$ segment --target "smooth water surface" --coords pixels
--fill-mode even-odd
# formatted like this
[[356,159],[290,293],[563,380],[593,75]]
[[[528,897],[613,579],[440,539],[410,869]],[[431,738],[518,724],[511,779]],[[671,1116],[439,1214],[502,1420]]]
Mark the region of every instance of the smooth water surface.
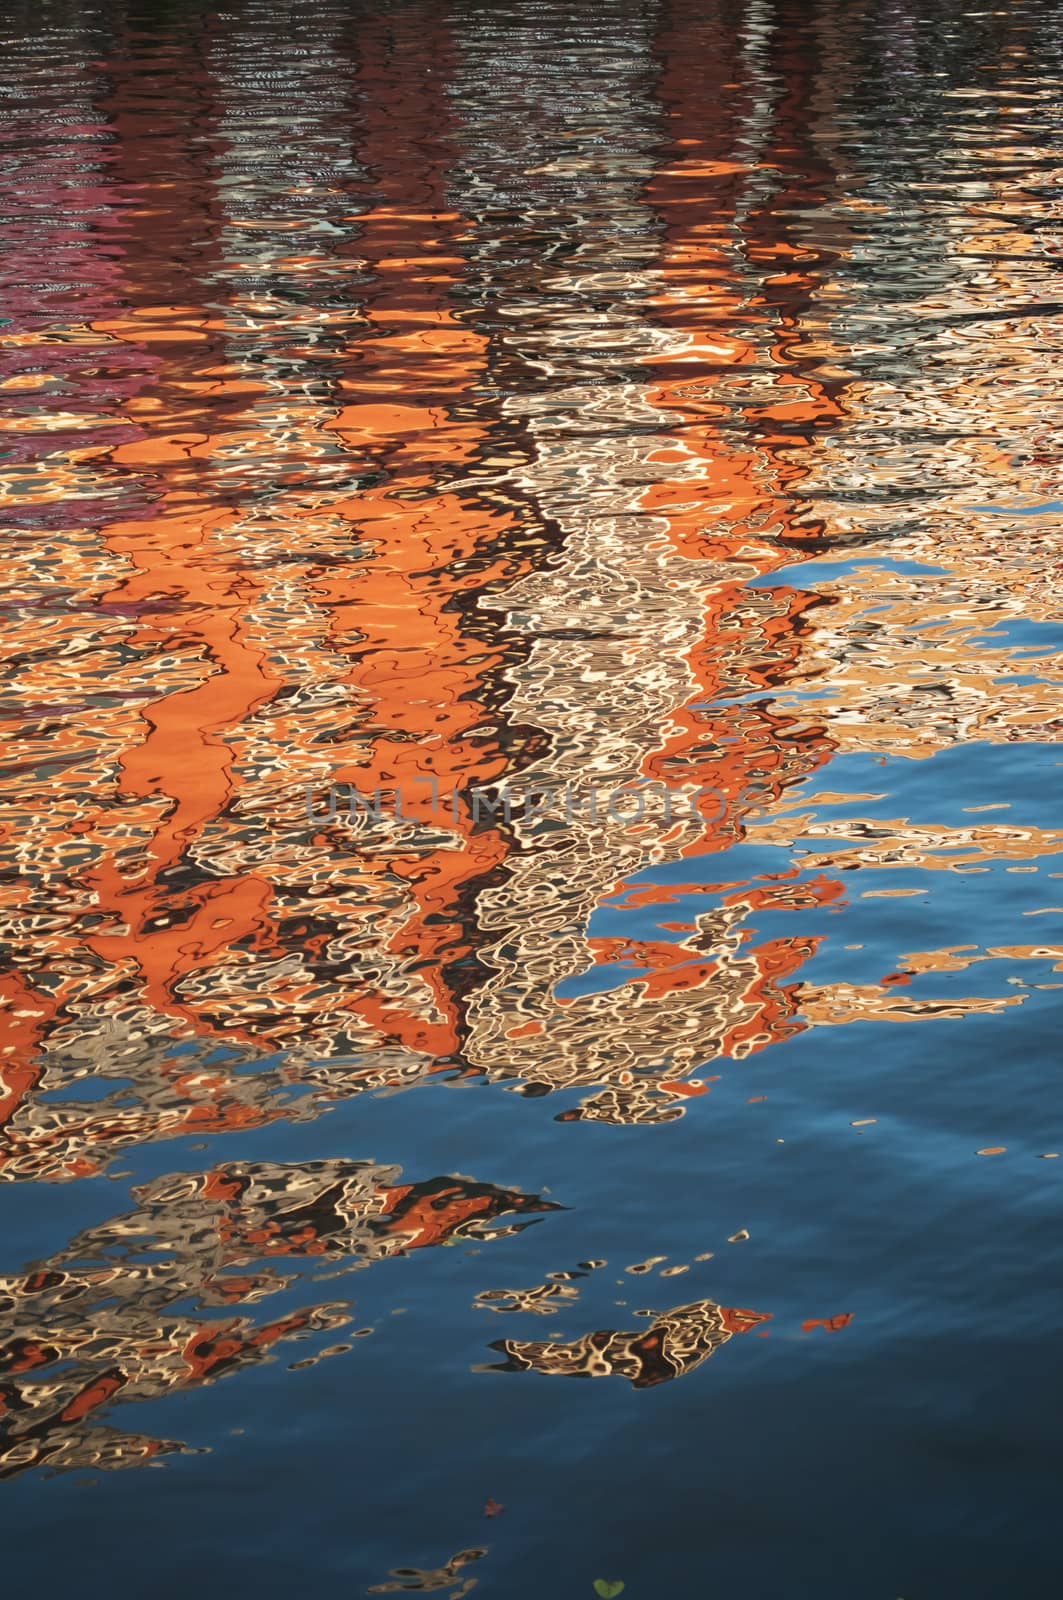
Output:
[[1063,934],[1061,12],[1044,0],[288,0],[13,0],[0,23],[0,386],[4,747],[0,1103],[0,1512],[12,1594],[219,1600],[431,1590],[512,1600],[653,1600],[736,1591],[755,1600],[1059,1600]]

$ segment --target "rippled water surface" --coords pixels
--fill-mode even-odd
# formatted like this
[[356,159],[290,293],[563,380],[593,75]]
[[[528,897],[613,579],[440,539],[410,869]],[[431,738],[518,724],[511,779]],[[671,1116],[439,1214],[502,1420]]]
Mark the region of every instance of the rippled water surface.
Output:
[[1061,12],[1034,0],[438,0],[12,1],[0,23],[0,510],[4,527],[0,1126],[0,1515],[13,1594],[224,1599],[425,1590],[523,1600],[748,1595],[753,1600],[1059,1600],[1063,917]]

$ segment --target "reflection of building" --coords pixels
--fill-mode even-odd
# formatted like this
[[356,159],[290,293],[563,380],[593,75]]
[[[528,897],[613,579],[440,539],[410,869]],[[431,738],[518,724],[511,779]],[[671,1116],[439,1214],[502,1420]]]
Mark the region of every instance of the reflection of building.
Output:
[[[97,651],[73,657],[91,699],[104,677],[115,702],[83,746],[68,718],[62,748],[93,774],[91,791],[72,796],[63,778],[25,817],[24,864],[50,884],[44,922],[19,888],[10,910],[20,971],[9,996],[26,1040],[4,1071],[8,1177],[79,1178],[131,1143],[312,1115],[327,1100],[463,1067],[543,1087],[605,1082],[583,1115],[628,1122],[678,1115],[684,1099],[665,1086],[714,1051],[739,1053],[797,1026],[783,982],[813,947],[806,939],[740,951],[739,908],[712,909],[691,941],[645,951],[653,984],[562,1007],[552,986],[603,955],[583,929],[593,905],[650,861],[722,847],[739,833],[737,794],[750,776],[778,788],[820,758],[783,720],[751,708],[726,760],[697,748],[720,733],[687,707],[696,698],[763,684],[792,658],[805,599],[740,588],[746,528],[780,515],[769,454],[725,449],[710,425],[701,450],[673,459],[703,404],[656,380],[690,356],[680,257],[703,218],[726,230],[735,195],[671,219],[668,178],[654,179],[661,119],[645,76],[650,24],[610,46],[529,47],[524,85],[534,137],[526,150],[482,60],[453,58],[441,23],[416,9],[345,38],[326,25],[283,69],[295,117],[256,184],[246,172],[263,108],[256,52],[238,27],[217,29],[183,89],[191,111],[152,128],[151,149],[182,181],[141,206],[152,47],[125,39],[106,85],[123,309],[87,331],[136,374],[113,408],[95,472],[133,497],[73,579],[95,591]],[[430,808],[425,776],[446,790],[507,775],[515,764],[538,774],[718,783],[729,802],[719,826],[690,821],[666,847],[613,821],[546,849],[496,828]],[[525,337],[503,310],[487,340],[499,226],[514,163],[550,165],[549,194],[514,226],[543,256],[525,284],[537,314]],[[307,827],[302,783],[327,778],[402,789],[407,824]],[[710,548],[681,507],[711,466],[713,518],[727,493],[743,500],[735,537]],[[129,1085],[90,1105],[61,1095],[79,1078],[113,1069]],[[512,585],[550,547],[564,551],[554,576]],[[521,391],[502,405],[469,396],[494,378]],[[705,251],[699,293],[735,263]],[[35,700],[55,692],[47,657],[32,668]],[[463,311],[452,290],[490,288],[487,306]],[[456,129],[439,65],[460,85]],[[683,724],[679,739],[657,750],[669,719]],[[24,643],[40,655],[37,619],[30,614]],[[725,286],[716,312],[730,318],[738,301]],[[659,268],[656,210],[670,244]],[[72,832],[79,855],[74,872],[62,865]],[[688,73],[684,115],[699,103]]]
[[[150,207],[119,210],[122,316],[100,315],[84,338],[137,374],[119,396],[95,471],[137,491],[134,507],[65,579],[92,590],[98,648],[75,659],[88,702],[106,677],[108,707],[86,730],[60,726],[63,774],[25,805],[19,850],[27,881],[42,877],[53,912],[42,919],[23,882],[2,890],[18,968],[3,997],[18,1016],[19,1056],[2,1064],[0,1110],[11,1138],[0,1160],[5,1177],[75,1178],[96,1169],[123,1144],[312,1114],[325,1099],[418,1080],[455,1055],[460,1001],[444,970],[467,956],[468,886],[496,864],[505,841],[460,819],[433,826],[409,779],[432,765],[443,787],[498,775],[503,759],[485,744],[498,627],[460,602],[464,592],[520,566],[521,530],[491,502],[437,492],[437,480],[486,450],[485,431],[449,415],[478,372],[483,342],[448,310],[463,222],[443,202],[446,110],[438,68],[446,48],[441,25],[413,8],[403,24],[360,27],[353,74],[349,44],[324,27],[283,66],[293,110],[286,132],[260,160],[262,97],[257,35],[220,27],[182,87],[195,109],[144,131],[153,47],[142,41],[117,52],[105,107],[115,135],[109,176],[120,200],[143,184],[145,153],[182,173],[182,185]],[[372,839],[307,825],[302,781],[347,775],[365,787],[402,784],[417,826],[391,824]],[[47,712],[56,663],[41,652],[42,618],[20,614],[31,696]],[[112,1068],[132,1083],[113,1105],[57,1098],[77,1078]],[[19,728],[31,759],[57,740],[46,722]],[[429,95],[440,140],[428,162],[420,128]],[[79,757],[93,787],[72,794],[64,768]],[[65,638],[85,625],[66,600],[56,616]],[[396,107],[404,108],[412,143],[396,137]],[[245,1069],[276,1050],[285,1058],[253,1075]],[[407,403],[401,415],[381,398],[399,386]],[[298,1085],[309,1091],[295,1112],[283,1096]],[[411,625],[399,641],[391,624],[404,612]]]
[[[41,316],[16,295],[14,328],[0,343],[5,509],[21,531],[10,556],[12,685],[0,721],[13,743],[10,847],[19,870],[0,885],[0,912],[15,955],[0,990],[11,1023],[0,1073],[7,1178],[81,1178],[131,1143],[315,1115],[330,1100],[452,1072],[592,1093],[568,1118],[650,1123],[682,1114],[692,1069],[710,1056],[740,1057],[831,1016],[931,1015],[878,986],[825,998],[798,987],[815,937],[747,938],[758,911],[837,905],[845,828],[860,841],[860,865],[937,864],[968,830],[829,823],[801,885],[705,886],[704,860],[743,838],[756,794],[762,843],[792,844],[785,793],[842,750],[932,755],[970,737],[1005,743],[1058,739],[1058,653],[1027,673],[1020,630],[1058,610],[1056,562],[1039,523],[966,508],[1011,497],[1019,462],[1037,493],[1048,480],[1043,409],[1053,360],[1030,318],[1046,269],[1019,205],[1049,215],[1002,167],[982,197],[930,204],[859,99],[882,19],[871,7],[825,0],[806,35],[777,0],[748,0],[734,35],[684,6],[609,18],[592,40],[562,7],[563,44],[500,19],[453,40],[439,12],[419,2],[349,28],[329,12],[298,52],[285,52],[285,20],[220,18],[160,109],[153,75],[173,40],[117,25],[106,73],[84,73],[74,98],[98,118],[99,187],[84,191],[109,250],[91,253],[74,222],[56,238],[63,273],[83,261],[80,291]],[[660,782],[718,792],[671,829],[580,816],[563,830],[485,824],[428,796],[514,775],[520,785]],[[630,904],[654,868],[690,860],[685,924],[607,938],[587,926],[597,909]],[[327,779],[401,790],[405,818],[345,828],[306,823],[303,786]],[[942,571],[833,575],[813,595],[769,578],[796,554],[857,548]],[[925,137],[939,99],[905,0],[888,66]],[[978,851],[1030,856],[1059,848],[1054,833],[980,831]],[[121,1086],[93,1103],[63,1092],[111,1070]],[[976,273],[1003,215],[1016,248]],[[967,171],[973,148],[946,128],[938,154]],[[622,979],[607,991],[572,993],[571,985],[607,965]],[[266,152],[261,127],[276,93],[290,109]],[[870,197],[867,163],[888,166],[895,190]],[[41,245],[19,234],[25,271],[37,280]],[[257,70],[263,41],[283,63],[268,83]],[[915,265],[899,286],[891,277],[900,239]]]
[[525,1371],[572,1377],[598,1377],[615,1375],[627,1378],[635,1388],[647,1388],[686,1374],[702,1364],[737,1333],[742,1333],[768,1319],[770,1314],[724,1307],[706,1299],[657,1315],[644,1332],[594,1331],[573,1342],[499,1340],[490,1346],[506,1356],[506,1361],[486,1370]]
[[[794,342],[810,362],[846,375],[840,412],[827,435],[799,441],[792,453],[809,515],[825,534],[821,554],[858,553],[866,568],[807,574],[826,603],[811,614],[802,666],[839,753],[873,751],[922,760],[969,740],[997,743],[1056,742],[1063,734],[1059,705],[1063,657],[1057,641],[1027,654],[1025,635],[1035,623],[1056,624],[1062,608],[1058,543],[1046,534],[1056,519],[1010,515],[1007,508],[1054,500],[1058,484],[1041,449],[1046,419],[1060,392],[1060,346],[1045,335],[1044,302],[1055,294],[1041,231],[1054,215],[1055,200],[1029,188],[1028,171],[1059,159],[1030,122],[1008,139],[1008,95],[1028,88],[1026,24],[1003,8],[967,18],[981,44],[960,47],[943,11],[933,21],[905,0],[896,0],[880,15],[869,12],[870,36],[853,39],[851,70],[881,75],[897,118],[883,119],[856,95],[815,132],[846,148],[850,245],[794,323]],[[973,102],[967,50],[985,50],[977,94],[984,104],[974,122],[961,113]],[[775,699],[779,710],[798,715],[805,685],[783,683]],[[795,226],[810,249],[822,235],[819,215]],[[850,9],[831,2],[827,9],[832,33]]]
[[[564,829],[516,826],[521,843],[477,902],[488,978],[470,996],[465,1057],[495,1078],[523,1078],[530,1093],[581,1085],[602,1087],[573,1116],[616,1122],[656,1122],[682,1115],[688,1072],[713,1055],[741,1056],[803,1026],[784,980],[813,952],[815,939],[782,939],[751,948],[741,925],[752,906],[821,904],[840,891],[832,884],[804,885],[795,896],[759,889],[721,904],[707,892],[684,937],[673,927],[653,941],[588,938],[587,923],[602,903],[623,898],[632,878],[669,860],[702,858],[740,839],[751,786],[768,802],[830,757],[823,732],[757,704],[717,704],[771,686],[795,666],[812,600],[793,591],[751,590],[746,581],[789,560],[778,542],[792,515],[775,425],[783,414],[812,426],[836,409],[815,382],[779,378],[770,361],[778,310],[750,293],[756,274],[735,243],[735,218],[750,196],[744,163],[717,157],[743,135],[742,113],[722,91],[740,71],[715,26],[686,14],[656,40],[665,67],[655,89],[668,120],[645,97],[635,34],[567,46],[567,70],[579,70],[580,94],[566,93],[567,77],[545,102],[539,62],[527,66],[532,127],[552,118],[554,156],[533,168],[552,183],[549,224],[531,208],[527,227],[561,236],[535,273],[535,318],[498,320],[507,371],[524,361],[523,383],[502,409],[523,422],[536,450],[516,477],[564,543],[556,558],[492,599],[532,641],[527,660],[513,666],[510,716],[543,729],[548,748],[521,773],[521,788],[666,783],[687,796],[700,785],[715,792],[667,828],[649,811],[642,827],[607,815],[567,817]],[[489,71],[490,35],[463,46],[462,106],[478,161],[467,204],[492,228],[491,177],[505,150],[515,74]],[[630,968],[629,981],[562,998],[557,987],[603,964]]]
[[300,1264],[346,1263],[346,1271],[433,1245],[498,1238],[528,1225],[519,1218],[556,1209],[549,1201],[464,1178],[448,1177],[403,1184],[400,1168],[333,1159],[288,1166],[269,1163],[232,1163],[203,1174],[181,1174],[158,1180],[137,1191],[138,1209],[78,1235],[64,1250],[20,1276],[0,1280],[0,1477],[48,1462],[53,1467],[127,1465],[180,1446],[121,1433],[96,1423],[96,1414],[115,1401],[137,1401],[208,1383],[242,1366],[270,1359],[275,1346],[350,1323],[349,1301],[309,1305],[264,1323],[234,1310],[251,1307],[300,1281]]

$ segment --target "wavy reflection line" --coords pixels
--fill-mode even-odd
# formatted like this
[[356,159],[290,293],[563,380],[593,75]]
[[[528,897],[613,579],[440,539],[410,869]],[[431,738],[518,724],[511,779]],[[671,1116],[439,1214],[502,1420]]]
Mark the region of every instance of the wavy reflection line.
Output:
[[[208,1384],[247,1365],[271,1359],[278,1344],[345,1327],[352,1319],[349,1300],[302,1306],[265,1322],[233,1313],[322,1276],[304,1277],[308,1265],[348,1272],[424,1248],[511,1236],[558,1205],[540,1197],[458,1176],[403,1183],[399,1167],[340,1159],[301,1163],[231,1162],[207,1172],[170,1174],[134,1191],[137,1209],[79,1233],[66,1248],[15,1276],[0,1280],[0,1478],[37,1468],[122,1467],[185,1447],[101,1426],[100,1414],[114,1403],[143,1401]],[[350,1344],[328,1348],[297,1366],[350,1349]]]

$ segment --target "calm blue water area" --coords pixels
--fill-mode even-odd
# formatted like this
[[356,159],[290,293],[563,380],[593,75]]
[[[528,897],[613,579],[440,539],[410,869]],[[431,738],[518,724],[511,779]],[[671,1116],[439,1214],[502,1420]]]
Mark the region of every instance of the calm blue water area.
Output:
[[[554,1123],[561,1096],[535,1101],[478,1088],[434,1091],[415,1121],[400,1096],[347,1103],[318,1123],[211,1142],[210,1159],[307,1160],[341,1151],[399,1162],[412,1174],[461,1169],[535,1189],[568,1206],[512,1239],[417,1254],[322,1283],[307,1274],[269,1302],[270,1317],[295,1304],[354,1296],[356,1325],[375,1328],[348,1353],[296,1374],[285,1365],[338,1335],[286,1346],[278,1362],[136,1408],[136,1427],[210,1450],[137,1473],[51,1479],[46,1513],[30,1482],[9,1485],[13,1550],[26,1560],[58,1512],[89,1590],[105,1582],[120,1538],[123,1582],[174,1597],[225,1572],[249,1592],[281,1596],[312,1557],[315,1582],[340,1585],[395,1565],[430,1565],[461,1545],[489,1544],[483,1578],[523,1594],[553,1583],[574,1594],[612,1572],[649,1593],[678,1592],[702,1564],[750,1562],[769,1594],[796,1583],[788,1550],[801,1539],[801,1585],[838,1581],[837,1518],[846,1519],[840,1572],[859,1594],[947,1582],[988,1598],[1008,1577],[999,1547],[1042,1518],[1023,1568],[1030,1594],[1045,1593],[1054,1573],[1050,1516],[1062,1482],[1051,1412],[1037,1399],[1055,1388],[1055,1367],[1042,1335],[1053,1299],[1026,1272],[1028,1251],[1056,1249],[1044,1208],[1061,1181],[1059,1165],[1033,1160],[1033,1143],[978,1161],[974,1148],[1010,1141],[1052,1079],[1047,1065],[1024,1064],[1009,1103],[998,1093],[1002,1059],[1024,1060],[1025,1019],[1016,1014],[978,1024],[943,1022],[907,1032],[859,1025],[805,1035],[728,1071],[682,1122],[655,1132]],[[483,1285],[521,1285],[593,1256],[610,1264],[579,1282],[582,1300],[541,1320],[570,1339],[591,1326],[638,1326],[634,1310],[684,1302],[699,1294],[773,1313],[767,1340],[748,1334],[683,1382],[640,1394],[623,1385],[469,1371],[514,1319],[471,1307]],[[709,1249],[716,1254],[673,1282],[620,1270],[648,1252],[684,1262]],[[847,1313],[855,1320],[841,1332],[802,1331],[802,1321]],[[1008,1511],[996,1492],[1001,1460],[1023,1498]],[[855,1547],[883,1540],[872,1584]],[[136,1176],[183,1166],[173,1145],[166,1161],[140,1162]],[[490,1527],[479,1513],[488,1494],[507,1507]],[[440,1454],[454,1467],[440,1480]]]
[[17,1271],[60,1250],[68,1243],[74,1228],[91,1227],[104,1223],[128,1203],[128,1193],[124,1181],[101,1177],[79,1181],[77,1186],[76,1221],[72,1228],[72,1196],[70,1186],[59,1184],[0,1185],[0,1238],[17,1241],[17,1253],[9,1248],[5,1270]]
[[856,557],[844,560],[811,559],[749,579],[748,588],[789,588],[814,590],[822,583],[827,583],[862,571],[920,575],[946,574],[949,568],[877,556],[872,558]]
[[83,1078],[55,1090],[41,1092],[39,1099],[46,1103],[50,1101],[85,1101],[89,1102],[102,1100],[126,1086],[131,1085],[132,1080],[95,1075],[89,1078]]
[[971,506],[969,509],[976,512],[1010,516],[1030,516],[1061,512],[1063,508],[1063,501],[1054,500],[1044,503],[1026,506],[982,505]]
[[1063,624],[1037,623],[1027,619],[1015,619],[1007,618],[994,625],[990,633],[982,638],[975,636],[973,642],[997,650],[1013,647],[1015,656],[1020,662],[1029,654],[1057,652],[1063,649]]

